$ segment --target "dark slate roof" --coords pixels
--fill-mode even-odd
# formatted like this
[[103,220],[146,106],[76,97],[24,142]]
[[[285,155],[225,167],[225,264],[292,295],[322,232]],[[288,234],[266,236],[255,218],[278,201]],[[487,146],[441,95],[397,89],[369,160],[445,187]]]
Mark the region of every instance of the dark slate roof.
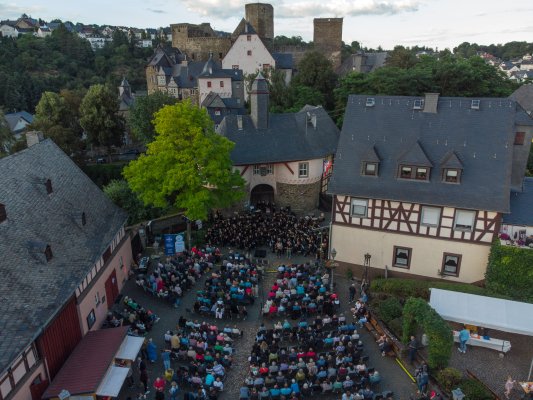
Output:
[[[509,198],[515,121],[527,117],[522,109],[513,100],[496,98],[481,98],[479,111],[471,109],[471,99],[461,98],[439,98],[437,113],[429,113],[413,109],[413,103],[420,97],[374,96],[374,106],[366,107],[367,96],[351,95],[348,100],[344,121],[336,157],[334,170],[329,189],[331,193],[370,198],[385,199],[475,209],[509,212]],[[396,179],[399,157],[418,143],[433,166],[429,182]],[[450,151],[454,151],[464,168],[460,184],[448,184],[441,181],[441,162]],[[361,167],[368,144],[374,146],[381,160],[378,179],[360,175]]]
[[232,78],[233,81],[242,81],[242,70],[238,69],[222,69],[221,64],[212,59],[212,53],[209,58],[203,65],[202,72],[197,76],[200,78]]
[[413,145],[406,150],[398,159],[398,163],[405,164],[411,165],[432,167],[433,165],[431,161],[428,158],[418,141],[416,141]]
[[15,130],[16,125],[21,118],[28,122],[30,125],[33,121],[34,116],[31,114],[25,111],[21,111],[19,112],[12,113],[6,114],[4,115],[10,130],[13,133],[15,133],[14,128]]
[[463,164],[460,160],[457,155],[454,151],[449,151],[443,158],[440,163],[441,168],[456,169],[462,169],[464,168]]
[[[231,155],[233,165],[245,165],[249,164],[283,162],[320,158],[335,152],[339,135],[339,131],[334,122],[322,107],[307,106],[299,112],[283,114],[269,114],[268,128],[264,130],[257,130],[254,125],[249,115],[240,116],[232,115],[226,116],[219,126],[218,132],[236,144]],[[316,130],[308,120],[312,114],[316,115]],[[242,118],[243,130],[238,130],[237,118]]]
[[533,84],[523,84],[516,90],[511,94],[510,98],[518,102],[530,115],[533,111]]
[[[0,203],[5,205],[8,219],[0,224],[0,325],[1,329],[0,352],[0,373],[5,370],[18,354],[37,337],[41,330],[73,295],[76,288],[104,252],[116,234],[126,221],[127,214],[112,203],[98,187],[51,140],[47,139],[25,150],[0,159]],[[53,257],[48,263],[40,250],[47,245],[51,246]],[[53,192],[48,196],[45,184],[47,179],[51,180]],[[86,213],[86,226],[81,225],[81,212]]]
[[293,57],[292,53],[272,53],[272,57],[273,57],[276,63],[276,68],[279,69],[292,69],[294,66],[293,61]]
[[518,225],[533,226],[533,177],[525,177],[523,183],[523,191],[521,192],[515,191],[511,192],[510,199],[510,214],[504,214],[502,222],[506,224]]

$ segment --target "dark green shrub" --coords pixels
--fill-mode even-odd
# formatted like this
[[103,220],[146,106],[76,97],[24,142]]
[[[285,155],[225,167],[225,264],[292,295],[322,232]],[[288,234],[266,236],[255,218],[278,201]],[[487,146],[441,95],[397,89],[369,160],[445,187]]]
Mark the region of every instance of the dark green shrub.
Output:
[[403,309],[403,342],[408,343],[410,336],[414,334],[418,326],[421,326],[429,341],[428,356],[428,365],[432,368],[438,369],[445,368],[448,364],[453,346],[453,338],[451,330],[447,323],[442,318],[424,299],[411,297],[407,300]]
[[122,180],[122,170],[125,164],[95,164],[93,165],[86,165],[82,167],[83,172],[88,175],[91,180],[97,185],[101,188],[107,185],[113,180]]
[[387,324],[392,320],[398,318],[402,316],[403,308],[401,304],[397,298],[393,297],[389,297],[389,298],[379,303],[378,309],[378,313],[381,319]]
[[400,338],[402,336],[403,318],[400,318],[402,317],[391,320],[387,325],[388,327],[396,337]]
[[510,297],[517,300],[529,302],[533,302],[533,267],[533,251],[530,249],[525,249],[514,247],[501,245],[498,240],[493,243],[485,276],[487,289],[496,294]]
[[493,398],[492,394],[488,391],[482,383],[474,379],[464,379],[459,386],[464,394],[466,400],[492,400]]
[[484,288],[470,284],[435,281],[426,281],[410,279],[394,278],[376,279],[372,281],[371,286],[372,293],[381,292],[386,293],[393,296],[405,299],[409,297],[418,297],[429,300],[430,294],[430,288],[435,288],[472,294],[502,298],[510,298],[500,293],[495,293]]
[[443,390],[449,395],[453,389],[456,389],[462,381],[463,376],[462,372],[454,368],[445,368],[439,371],[436,376],[437,381]]

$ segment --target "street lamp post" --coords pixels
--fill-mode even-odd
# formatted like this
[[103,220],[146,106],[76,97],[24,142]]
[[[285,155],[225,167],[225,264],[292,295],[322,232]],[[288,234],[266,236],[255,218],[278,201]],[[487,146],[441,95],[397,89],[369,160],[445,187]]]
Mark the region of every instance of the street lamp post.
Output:
[[333,248],[330,253],[332,260],[332,261],[330,264],[330,292],[332,293],[334,292],[334,288],[333,273],[336,266],[335,262],[335,258],[337,254],[337,251]]
[[362,286],[364,285],[368,285],[368,270],[370,265],[371,255],[372,254],[366,253],[364,256],[364,272],[362,282]]

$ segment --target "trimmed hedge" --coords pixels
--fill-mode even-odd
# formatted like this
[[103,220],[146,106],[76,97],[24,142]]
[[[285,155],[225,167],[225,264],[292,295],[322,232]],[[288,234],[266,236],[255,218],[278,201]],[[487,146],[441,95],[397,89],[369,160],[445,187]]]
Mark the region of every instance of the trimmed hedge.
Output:
[[451,354],[453,346],[453,337],[452,332],[448,324],[442,318],[424,299],[410,297],[406,302],[403,309],[403,340],[406,344],[409,342],[410,336],[415,334],[417,326],[421,326],[429,341],[428,354],[428,364],[431,368],[438,369],[445,368],[448,364]]
[[378,303],[377,311],[381,319],[388,325],[391,321],[398,318],[402,316],[403,310],[402,305],[397,298],[393,297],[389,297],[389,298]]
[[504,298],[509,298],[509,296],[499,294],[495,294],[484,288],[470,284],[434,281],[425,281],[412,279],[394,278],[380,278],[372,281],[371,286],[372,293],[385,293],[405,299],[411,297],[419,297],[429,301],[430,293],[430,288],[435,288],[485,296]]
[[486,286],[491,292],[510,297],[516,300],[528,302],[533,302],[533,249],[521,248],[501,245],[498,239],[493,244],[491,250],[486,275]]
[[462,380],[459,386],[464,394],[466,400],[491,400],[495,397],[488,391],[482,383],[474,379],[467,378],[467,379]]

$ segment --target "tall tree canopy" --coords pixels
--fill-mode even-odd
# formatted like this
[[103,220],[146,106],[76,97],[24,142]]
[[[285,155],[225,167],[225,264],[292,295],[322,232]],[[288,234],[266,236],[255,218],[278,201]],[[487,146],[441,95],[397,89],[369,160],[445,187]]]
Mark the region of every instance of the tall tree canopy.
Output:
[[32,124],[32,128],[43,132],[45,136],[50,138],[66,153],[70,155],[77,153],[82,147],[82,143],[81,139],[83,131],[79,123],[79,109],[83,95],[83,91],[62,90],[60,93],[48,92],[43,93],[39,102],[36,107],[36,112],[34,120]]
[[145,206],[143,203],[131,189],[125,180],[113,180],[103,188],[104,193],[118,206],[120,207],[128,213],[128,225],[131,225],[147,219],[156,218],[161,215],[161,210],[149,206]]
[[86,132],[88,141],[97,146],[102,146],[107,148],[109,154],[111,146],[117,146],[121,144],[124,131],[124,122],[122,117],[118,114],[119,108],[119,101],[115,92],[103,85],[99,84],[90,87],[87,93],[83,99],[80,106],[80,124]]
[[327,109],[331,109],[333,106],[333,90],[336,85],[337,77],[333,70],[331,62],[321,53],[316,51],[305,53],[305,55],[298,65],[298,72],[291,83],[291,86],[305,86],[314,89],[322,94],[325,104],[321,104]]
[[188,101],[166,106],[155,114],[155,139],[147,145],[147,152],[124,168],[124,176],[133,191],[137,193],[144,203],[164,208],[172,205],[179,209],[184,209],[187,217],[194,220],[198,219],[205,220],[209,212],[213,208],[229,206],[242,197],[244,181],[238,172],[232,172],[230,153],[234,145],[226,138],[215,133],[213,123],[205,110],[197,108]]
[[157,91],[149,95],[136,98],[134,105],[129,110],[127,120],[128,126],[133,136],[138,140],[146,144],[152,141],[155,135],[155,131],[153,122],[154,114],[166,105],[176,104],[177,99],[161,91]]
[[0,157],[1,157],[7,154],[14,139],[8,126],[4,113],[2,109],[0,109]]

